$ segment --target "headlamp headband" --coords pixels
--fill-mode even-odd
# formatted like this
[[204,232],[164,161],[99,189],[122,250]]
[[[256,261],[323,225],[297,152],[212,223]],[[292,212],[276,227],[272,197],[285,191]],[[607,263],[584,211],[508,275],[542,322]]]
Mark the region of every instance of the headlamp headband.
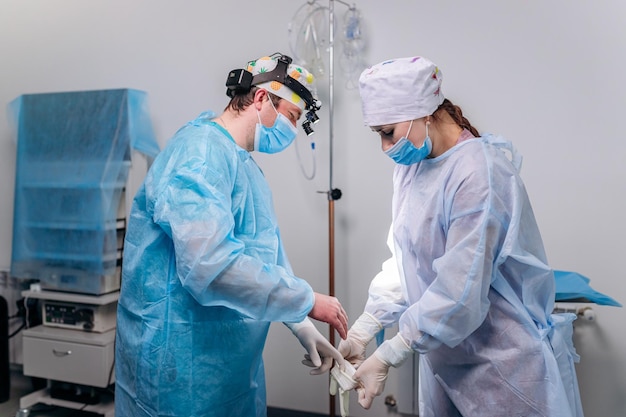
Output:
[[321,103],[315,99],[309,90],[297,80],[288,75],[288,66],[293,61],[291,57],[277,53],[275,53],[270,57],[276,59],[277,63],[276,67],[273,70],[253,76],[251,86],[257,85],[265,82],[276,81],[284,85],[298,95],[305,103],[305,109],[310,110],[314,109],[316,111],[321,108]]
[[227,89],[226,94],[232,99],[235,95],[248,93],[253,86],[268,82],[275,81],[280,83],[296,94],[304,101],[306,113],[302,126],[308,136],[314,133],[311,125],[316,123],[320,120],[316,113],[321,107],[321,101],[315,99],[309,89],[292,77],[288,75],[288,67],[292,61],[291,57],[278,53],[274,53],[270,58],[275,59],[277,63],[276,67],[270,71],[258,74],[253,76],[252,73],[244,69],[231,70],[227,78],[226,85]]

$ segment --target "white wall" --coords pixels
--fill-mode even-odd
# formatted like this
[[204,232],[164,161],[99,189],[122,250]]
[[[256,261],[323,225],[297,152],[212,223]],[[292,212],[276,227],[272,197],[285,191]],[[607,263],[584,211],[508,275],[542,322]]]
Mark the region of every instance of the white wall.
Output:
[[[621,1],[575,2],[564,0],[498,1],[494,0],[417,2],[408,0],[361,0],[354,2],[363,13],[368,41],[366,59],[371,64],[390,58],[420,54],[435,60],[444,73],[444,94],[463,107],[465,113],[480,130],[502,134],[513,141],[525,158],[522,170],[553,268],[578,271],[591,278],[594,288],[626,303],[626,287],[621,259],[626,231],[626,146],[621,121],[626,104],[626,3]],[[227,72],[259,56],[278,51],[290,53],[286,27],[302,1],[287,0],[224,2],[219,11],[216,2],[151,0],[0,0],[0,102],[3,107],[20,94],[45,92],[129,87],[147,91],[158,141],[163,145],[179,126],[206,108],[221,110],[227,102],[223,85]],[[344,89],[345,79],[336,64],[333,163],[333,185],[345,193],[336,203],[336,293],[354,320],[362,310],[369,281],[387,255],[384,241],[390,217],[392,163],[380,152],[378,139],[362,123],[357,91]],[[300,172],[294,147],[275,156],[256,155],[272,186],[281,228],[294,269],[320,292],[327,292],[328,262],[328,203],[324,193],[329,188],[328,81],[322,78],[319,92],[326,105],[316,126],[317,178],[308,182]],[[576,326],[576,345],[582,358],[578,369],[586,417],[626,416],[626,310],[612,307],[595,307],[598,318],[596,324]],[[269,405],[323,413],[328,411],[327,380],[324,376],[311,377],[300,363],[302,349],[284,327],[273,325],[266,350]],[[0,269],[10,266],[15,150],[7,118],[0,120]],[[350,409],[355,417],[388,415],[380,397],[368,413],[353,402]],[[386,392],[397,395],[402,384],[394,374],[388,382]],[[300,156],[309,168],[310,154],[303,145]],[[338,24],[346,8],[335,1]]]

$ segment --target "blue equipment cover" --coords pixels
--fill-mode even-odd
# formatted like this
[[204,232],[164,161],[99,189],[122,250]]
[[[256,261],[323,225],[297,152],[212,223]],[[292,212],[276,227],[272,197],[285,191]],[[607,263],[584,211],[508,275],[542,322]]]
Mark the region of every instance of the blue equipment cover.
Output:
[[11,275],[19,278],[66,283],[79,292],[97,293],[93,286],[102,276],[115,274],[121,260],[121,250],[125,227],[125,215],[120,204],[126,184],[131,163],[131,150],[135,149],[149,158],[154,158],[159,151],[147,109],[145,92],[128,89],[32,94],[22,95],[9,104],[9,109],[14,118],[17,134],[17,150]]
[[564,302],[582,299],[601,305],[622,307],[622,304],[610,297],[595,290],[589,285],[590,279],[576,272],[554,270],[556,285],[556,302]]

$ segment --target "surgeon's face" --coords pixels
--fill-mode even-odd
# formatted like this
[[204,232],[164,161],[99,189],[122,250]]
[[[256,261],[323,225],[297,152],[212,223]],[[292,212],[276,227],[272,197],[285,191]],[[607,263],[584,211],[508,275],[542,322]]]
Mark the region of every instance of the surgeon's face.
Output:
[[285,99],[280,99],[276,105],[274,105],[268,93],[263,89],[263,96],[260,109],[261,122],[264,126],[271,127],[275,122],[279,112],[282,114],[295,126],[302,114],[302,110],[296,105]]
[[278,112],[283,114],[295,127],[297,122],[302,115],[302,110],[296,105],[287,100],[283,99],[279,101],[279,102],[276,108]]
[[[399,122],[399,123],[377,126],[372,126],[371,130],[379,134],[381,141],[381,148],[383,152],[389,149],[403,137],[405,137],[417,147],[421,147],[426,137],[425,124],[425,118],[421,118],[413,121],[411,126],[411,121]],[[409,127],[411,128],[409,133]]]

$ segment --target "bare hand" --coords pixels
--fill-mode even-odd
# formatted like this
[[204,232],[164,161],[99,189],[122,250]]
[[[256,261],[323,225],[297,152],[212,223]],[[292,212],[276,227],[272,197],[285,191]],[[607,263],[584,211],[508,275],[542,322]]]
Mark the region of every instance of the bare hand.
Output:
[[315,297],[315,302],[313,307],[308,316],[312,318],[329,324],[336,329],[342,339],[346,339],[348,326],[348,318],[346,313],[336,297],[326,295],[318,293],[314,293]]

